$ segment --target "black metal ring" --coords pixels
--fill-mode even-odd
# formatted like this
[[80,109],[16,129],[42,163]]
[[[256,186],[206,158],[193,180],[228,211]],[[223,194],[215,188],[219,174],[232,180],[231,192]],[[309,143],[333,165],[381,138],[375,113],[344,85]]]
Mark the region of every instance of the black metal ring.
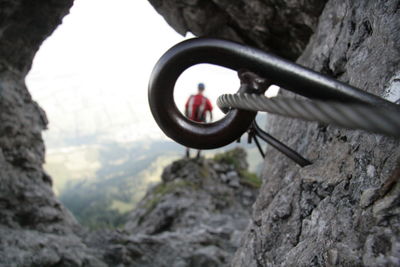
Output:
[[232,42],[223,40],[206,38],[196,38],[179,43],[166,52],[157,63],[151,75],[148,94],[151,111],[156,121],[165,134],[180,144],[190,147],[201,149],[209,149],[224,146],[238,139],[249,127],[255,116],[255,112],[232,110],[222,120],[208,124],[196,123],[183,116],[176,106],[173,96],[174,87],[177,80],[184,70],[199,63],[208,63],[223,66],[233,70],[246,69],[270,80],[275,84],[301,95],[311,98],[326,100],[334,100],[344,102],[362,102],[377,105],[390,106],[394,104],[376,96],[301,66],[258,49],[252,48]]

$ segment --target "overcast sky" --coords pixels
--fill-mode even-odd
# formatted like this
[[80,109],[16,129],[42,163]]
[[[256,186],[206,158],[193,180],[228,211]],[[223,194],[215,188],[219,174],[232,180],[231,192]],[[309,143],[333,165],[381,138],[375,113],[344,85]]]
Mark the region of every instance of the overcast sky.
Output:
[[[147,98],[147,87],[150,74],[155,64],[164,52],[185,38],[175,32],[151,6],[148,1],[118,0],[75,0],[71,13],[63,19],[63,23],[44,43],[35,57],[32,69],[27,78],[27,84],[34,98],[45,110],[50,121],[49,129],[44,135],[49,148],[61,146],[64,139],[89,138],[95,135],[103,141],[129,141],[165,137],[156,125],[150,113]],[[235,72],[210,65],[198,65],[185,72],[178,81],[175,93],[177,105],[182,108],[188,95],[195,92],[197,83],[203,81],[206,85],[206,94],[213,102],[221,93],[234,93],[240,84]],[[216,109],[215,117],[219,118],[223,115]]]

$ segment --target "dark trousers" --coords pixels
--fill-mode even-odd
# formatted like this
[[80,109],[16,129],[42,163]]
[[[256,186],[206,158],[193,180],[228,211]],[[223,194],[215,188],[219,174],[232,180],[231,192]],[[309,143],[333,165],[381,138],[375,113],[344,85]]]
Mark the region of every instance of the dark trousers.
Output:
[[[189,158],[190,158],[190,148],[186,147],[186,157]],[[199,158],[201,154],[201,150],[197,150],[197,153],[196,158]]]

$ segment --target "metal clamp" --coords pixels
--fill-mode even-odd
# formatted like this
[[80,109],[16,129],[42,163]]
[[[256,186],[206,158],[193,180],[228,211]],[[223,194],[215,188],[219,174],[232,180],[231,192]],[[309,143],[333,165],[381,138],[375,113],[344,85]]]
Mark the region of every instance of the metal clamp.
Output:
[[205,38],[195,38],[178,44],[170,49],[160,58],[153,71],[150,79],[148,95],[151,111],[156,121],[165,134],[182,145],[199,149],[210,149],[224,146],[238,139],[251,125],[256,113],[242,110],[230,110],[222,120],[207,124],[197,123],[188,119],[180,113],[173,99],[173,93],[175,84],[180,75],[188,68],[199,63],[208,63],[222,66],[237,71],[241,69],[246,69],[268,79],[274,84],[306,97],[324,100],[333,100],[343,102],[359,102],[392,107],[396,105],[381,98],[286,60],[258,49],[249,47],[229,41]]
[[282,153],[293,161],[297,164],[302,167],[312,164],[312,162],[305,158],[297,152],[281,142],[260,128],[256,121],[254,121],[248,130],[249,143],[251,143],[251,140],[255,140],[254,141],[262,157],[265,158],[265,154],[261,147],[257,137],[259,137],[267,143]]

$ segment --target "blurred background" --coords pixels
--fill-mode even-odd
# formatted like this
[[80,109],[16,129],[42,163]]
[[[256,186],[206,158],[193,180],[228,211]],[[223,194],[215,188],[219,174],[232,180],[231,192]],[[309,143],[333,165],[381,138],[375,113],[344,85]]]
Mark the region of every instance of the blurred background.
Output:
[[[81,223],[92,228],[105,227],[118,227],[123,221],[126,215],[144,195],[148,187],[159,181],[163,168],[174,160],[184,156],[184,148],[166,137],[153,120],[147,101],[147,86],[152,69],[162,54],[175,44],[193,36],[183,37],[176,33],[152,7],[147,1],[117,0],[75,0],[74,6],[59,28],[44,43],[35,57],[32,69],[27,78],[27,85],[33,97],[46,112],[49,120],[48,130],[43,133],[47,149],[45,169],[53,178],[53,187],[56,194],[65,205],[71,210]],[[182,75],[177,83],[174,96],[177,104],[182,110],[188,96],[196,92],[198,83],[203,82],[206,86],[205,95],[210,98],[214,106],[214,118],[219,120],[223,115],[216,106],[215,101],[221,93],[235,93],[239,87],[239,81],[235,72],[219,67],[202,64],[191,68]],[[261,159],[255,147],[247,145],[251,171],[259,171]],[[217,151],[207,151],[205,155],[210,156]]]

